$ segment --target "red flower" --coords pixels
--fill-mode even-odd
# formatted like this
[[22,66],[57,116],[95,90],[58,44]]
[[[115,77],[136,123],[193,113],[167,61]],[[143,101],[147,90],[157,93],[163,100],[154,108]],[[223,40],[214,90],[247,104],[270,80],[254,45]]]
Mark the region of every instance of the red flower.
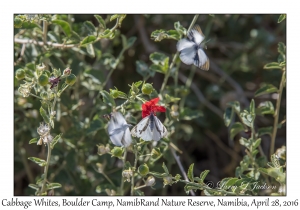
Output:
[[156,114],[156,112],[165,112],[166,110],[166,108],[162,106],[157,106],[156,104],[158,103],[159,99],[160,98],[155,98],[151,100],[146,102],[147,103],[142,104],[142,118],[146,117],[146,116],[150,115],[151,112],[153,112],[155,116]]

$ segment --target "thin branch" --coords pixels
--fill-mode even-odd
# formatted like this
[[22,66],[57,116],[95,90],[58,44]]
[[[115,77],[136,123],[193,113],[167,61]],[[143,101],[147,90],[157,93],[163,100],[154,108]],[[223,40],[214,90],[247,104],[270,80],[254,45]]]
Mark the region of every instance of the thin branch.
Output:
[[[174,148],[170,147],[171,152],[178,165],[181,172],[183,176],[186,181],[189,181],[184,169],[182,163],[180,161],[180,157],[176,155]],[[193,190],[190,190],[190,194],[194,196],[195,196],[195,194]]]
[[41,46],[47,45],[52,47],[61,48],[70,48],[77,47],[80,45],[78,44],[72,44],[68,45],[56,43],[50,42],[50,41],[45,43],[42,41],[38,41],[30,39],[25,39],[15,38],[14,41],[15,43],[26,44],[33,44]]

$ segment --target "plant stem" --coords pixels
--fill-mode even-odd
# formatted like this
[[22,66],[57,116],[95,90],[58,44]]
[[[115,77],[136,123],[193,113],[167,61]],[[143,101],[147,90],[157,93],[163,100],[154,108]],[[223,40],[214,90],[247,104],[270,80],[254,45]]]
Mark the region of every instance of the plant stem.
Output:
[[42,98],[34,94],[30,93],[29,92],[30,95],[35,97],[41,100],[44,100]]
[[43,23],[43,41],[45,45],[47,42],[47,31],[48,27],[47,29],[48,25],[48,24],[46,20],[44,20]]
[[[120,190],[120,194],[122,197],[124,193],[123,189],[124,185],[124,178],[122,175],[121,182]],[[124,152],[123,159],[123,172],[124,170],[126,159],[127,154],[127,150],[126,147]]]
[[47,141],[48,154],[47,155],[47,160],[44,171],[44,178],[42,187],[41,192],[42,195],[44,193],[46,189],[45,190],[47,179],[48,168],[50,163],[51,151],[50,143],[51,142]]
[[134,190],[140,189],[148,186],[146,185],[142,185],[138,187],[133,188],[136,189]]
[[[162,93],[165,88],[166,85],[172,69],[179,54],[179,52],[175,52],[177,53],[175,54],[172,61],[166,74],[161,88],[160,93]],[[188,29],[187,33],[189,32],[194,25],[199,15],[195,15]]]
[[131,182],[131,196],[133,196],[134,192],[134,175],[136,170],[137,160],[138,160],[137,153],[137,149],[135,145],[134,147],[134,151],[135,157],[133,171]]
[[101,174],[110,182],[110,183],[114,188],[115,186],[111,179],[104,173]]
[[275,141],[276,136],[277,132],[277,128],[279,116],[280,106],[281,101],[282,93],[283,90],[286,77],[285,75],[286,73],[284,70],[282,76],[279,89],[278,94],[279,95],[276,103],[276,109],[274,115],[274,120],[272,136],[271,140],[270,153],[269,155],[271,156],[274,153]]

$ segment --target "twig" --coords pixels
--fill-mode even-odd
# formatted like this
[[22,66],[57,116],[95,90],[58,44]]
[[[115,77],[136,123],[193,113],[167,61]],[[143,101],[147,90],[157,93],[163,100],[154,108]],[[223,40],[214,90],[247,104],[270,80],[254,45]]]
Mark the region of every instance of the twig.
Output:
[[[207,100],[206,99],[203,95],[202,93],[197,86],[192,81],[191,85],[191,89],[193,90],[197,97],[199,101],[220,117],[222,119],[223,119],[223,115],[222,111]],[[185,83],[187,79],[188,78],[181,73],[178,74],[180,80]]]
[[273,129],[271,140],[270,153],[269,155],[271,156],[274,152],[275,142],[277,131],[278,122],[279,116],[280,106],[282,94],[283,89],[285,80],[285,76],[286,72],[284,70],[282,76],[278,93],[278,98],[276,104],[276,108],[275,112],[273,116],[274,116],[274,120]]
[[[120,194],[122,197],[124,193],[123,189],[124,185],[124,178],[122,175],[121,182],[120,190]],[[126,147],[124,152],[123,159],[123,172],[124,170],[126,159],[127,154],[127,150]]]
[[[174,148],[170,147],[171,152],[178,165],[181,172],[183,176],[186,181],[189,181],[184,169],[182,163],[180,161],[180,157],[176,155]],[[190,190],[190,194],[194,196],[195,196],[195,192],[194,194],[193,190]]]

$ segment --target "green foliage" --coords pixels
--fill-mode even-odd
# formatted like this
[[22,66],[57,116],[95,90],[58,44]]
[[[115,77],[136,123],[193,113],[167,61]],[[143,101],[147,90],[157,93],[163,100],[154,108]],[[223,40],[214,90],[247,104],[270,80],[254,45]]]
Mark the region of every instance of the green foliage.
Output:
[[[200,194],[202,190],[205,195],[262,195],[262,190],[253,190],[255,184],[286,185],[285,148],[281,148],[269,154],[266,148],[276,148],[268,143],[276,138],[276,146],[285,144],[285,88],[286,54],[285,15],[259,15],[127,15],[123,14],[101,15],[42,15],[14,15],[14,102],[15,142],[14,167],[16,176],[22,177],[15,186],[29,186],[18,190],[24,195],[58,195],[62,196],[95,195],[173,195]],[[132,144],[126,148],[114,146],[107,129],[112,110],[120,112],[128,124],[129,130],[142,120],[142,104],[154,98],[160,99],[157,105],[165,107],[167,111],[154,113],[169,133],[157,142],[147,141],[132,137]],[[206,53],[211,63],[211,69],[206,73],[193,65],[184,65],[176,49],[177,41],[187,36],[187,29],[199,24],[208,39]],[[32,170],[30,160],[40,166],[42,170]],[[208,164],[216,168],[209,170],[198,171]],[[59,79],[54,83],[48,80],[52,77]],[[277,188],[271,192],[283,195]],[[182,168],[188,169],[182,177]],[[281,133],[275,133],[280,127]],[[212,181],[215,187],[208,185]]]

